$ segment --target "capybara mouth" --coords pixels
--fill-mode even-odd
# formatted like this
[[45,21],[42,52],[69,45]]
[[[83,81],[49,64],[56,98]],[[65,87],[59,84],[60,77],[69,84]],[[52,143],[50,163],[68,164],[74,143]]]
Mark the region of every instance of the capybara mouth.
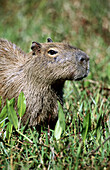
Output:
[[81,77],[75,78],[75,81],[79,81],[86,77],[87,77],[88,74],[85,74],[85,75]]

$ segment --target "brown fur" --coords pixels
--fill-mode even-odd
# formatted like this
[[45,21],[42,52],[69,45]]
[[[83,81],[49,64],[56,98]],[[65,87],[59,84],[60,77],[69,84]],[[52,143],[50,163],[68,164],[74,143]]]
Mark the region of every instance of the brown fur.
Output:
[[31,126],[40,125],[45,125],[50,124],[56,122],[58,114],[57,103],[57,99],[62,103],[63,88],[65,80],[78,80],[83,78],[88,75],[89,67],[89,57],[81,50],[67,44],[61,43],[54,43],[49,38],[47,43],[41,43],[33,42],[31,48],[33,52],[26,54],[14,44],[4,39],[0,39],[0,96],[2,96],[5,102],[6,98],[10,99],[13,97],[17,98],[20,92],[23,91],[25,95],[27,104],[27,109],[22,121],[25,123],[29,117],[30,120],[29,123]]

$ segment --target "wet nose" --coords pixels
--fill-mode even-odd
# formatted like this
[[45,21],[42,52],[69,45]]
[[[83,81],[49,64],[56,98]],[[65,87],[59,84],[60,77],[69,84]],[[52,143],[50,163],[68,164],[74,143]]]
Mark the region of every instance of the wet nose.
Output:
[[85,62],[89,61],[89,55],[88,57],[85,53],[85,55],[80,55],[78,61],[79,59],[79,63],[80,62],[87,61]]
[[79,62],[84,62],[84,61],[88,62],[89,60],[89,56],[87,55],[85,55],[87,54],[81,51],[78,51],[76,55],[76,60]]

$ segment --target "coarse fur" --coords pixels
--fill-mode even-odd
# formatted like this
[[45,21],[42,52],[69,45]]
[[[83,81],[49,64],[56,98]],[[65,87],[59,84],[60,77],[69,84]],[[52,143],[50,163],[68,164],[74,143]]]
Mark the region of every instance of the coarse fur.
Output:
[[22,120],[25,124],[29,118],[29,125],[32,126],[40,125],[47,126],[49,123],[50,127],[55,124],[58,116],[58,110],[57,101],[58,99],[62,105],[63,99],[63,88],[65,80],[79,80],[87,76],[89,71],[89,58],[86,53],[85,53],[79,49],[64,43],[55,43],[49,38],[47,43],[41,43],[33,42],[31,47],[32,51],[27,54],[23,52],[20,48],[8,41],[0,38],[0,96],[2,96],[5,102],[6,98],[10,99],[13,97],[17,98],[20,92],[23,91],[26,98],[26,103],[27,107],[26,112]]

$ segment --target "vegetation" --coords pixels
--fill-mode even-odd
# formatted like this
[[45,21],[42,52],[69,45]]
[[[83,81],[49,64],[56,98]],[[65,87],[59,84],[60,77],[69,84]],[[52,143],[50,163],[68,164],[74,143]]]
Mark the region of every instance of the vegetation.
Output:
[[[54,130],[50,130],[50,134],[47,129],[42,127],[42,131],[40,135],[36,130],[35,127],[26,129],[21,123],[18,129],[11,120],[3,122],[0,128],[0,168],[3,169],[78,169],[104,169],[110,168],[110,56],[109,58],[110,50],[109,42],[110,40],[110,23],[109,0],[65,0],[53,0],[49,1],[43,0],[40,1],[36,0],[28,1],[30,0],[16,0],[16,2],[5,0],[0,0],[0,37],[5,38],[15,43],[28,53],[32,41],[45,42],[47,37],[51,37],[55,41],[65,41],[84,50],[90,57],[90,72],[88,77],[82,81],[78,82],[73,82],[67,81],[64,90],[64,103],[63,112],[65,115],[65,129],[59,138],[56,139]],[[7,107],[8,111],[13,104],[14,99],[7,101],[6,109]],[[6,136],[8,127],[13,127],[10,125],[14,125],[12,130]],[[18,112],[19,114],[20,104],[18,104]],[[60,105],[59,106],[59,112],[62,112]]]

